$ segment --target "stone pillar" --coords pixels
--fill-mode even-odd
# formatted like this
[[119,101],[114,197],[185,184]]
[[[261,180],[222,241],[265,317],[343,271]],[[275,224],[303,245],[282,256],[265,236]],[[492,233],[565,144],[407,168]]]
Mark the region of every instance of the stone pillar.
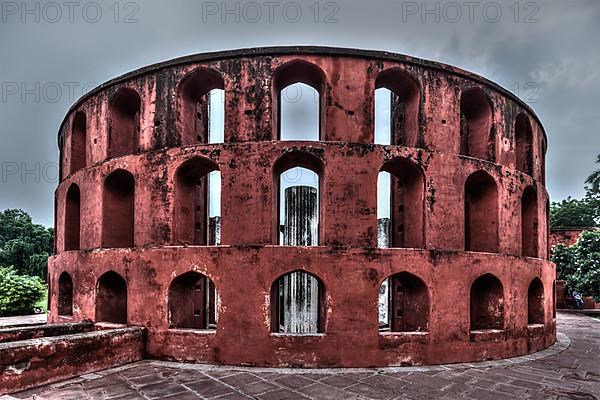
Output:
[[[319,285],[317,279],[300,270],[284,276],[280,284],[280,307],[282,307],[283,317],[281,321],[283,333],[318,333],[319,311]],[[318,245],[318,194],[316,188],[307,186],[294,186],[286,188],[284,193],[285,217],[283,228],[283,244],[290,246],[313,246]]]
[[297,271],[283,277],[281,284],[281,307],[283,307],[282,331],[286,333],[293,333],[297,334],[314,333],[318,333],[319,315],[319,285],[317,279],[303,271]]
[[221,216],[215,216],[213,217],[209,217],[208,236],[208,245],[220,245],[221,241],[220,239],[221,235]]
[[283,226],[283,244],[290,246],[318,246],[318,205],[317,188],[306,186],[293,186],[285,189],[284,199],[285,211],[285,222]]
[[390,248],[390,230],[391,222],[390,218],[385,218],[380,218],[377,220],[378,230],[378,248]]

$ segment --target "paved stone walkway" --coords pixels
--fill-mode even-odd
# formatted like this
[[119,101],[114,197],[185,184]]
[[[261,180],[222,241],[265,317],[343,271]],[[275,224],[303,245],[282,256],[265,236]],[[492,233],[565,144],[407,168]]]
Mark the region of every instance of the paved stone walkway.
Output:
[[558,330],[572,340],[568,349],[569,340],[563,335],[558,346],[540,355],[481,364],[374,370],[296,370],[233,368],[145,361],[119,368],[88,375],[69,381],[13,395],[16,399],[171,399],[175,400],[200,399],[250,399],[276,400],[315,399],[321,400],[400,399],[472,399],[482,400],[527,399],[574,399],[579,400],[600,399],[600,320],[575,314],[558,314]]

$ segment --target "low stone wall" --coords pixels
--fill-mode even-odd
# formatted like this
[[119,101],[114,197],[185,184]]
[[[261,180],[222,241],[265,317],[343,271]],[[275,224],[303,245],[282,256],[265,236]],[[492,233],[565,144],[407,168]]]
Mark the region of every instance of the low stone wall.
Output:
[[82,321],[82,322],[42,325],[37,325],[25,327],[16,327],[0,329],[0,343],[19,341],[38,338],[50,337],[87,332],[94,330],[94,324],[90,321]]
[[145,329],[138,327],[129,327],[125,328],[105,330],[42,338],[23,340],[4,343],[0,343],[0,395],[12,393],[80,375],[137,361],[143,359],[145,344]]
[[583,298],[583,309],[589,309],[593,310],[596,309],[600,309],[600,303],[596,302],[592,296],[587,296]]
[[592,228],[564,228],[560,229],[552,229],[550,232],[550,246],[551,248],[559,244],[563,244],[567,246],[571,246],[578,240],[581,233],[587,230],[594,229]]

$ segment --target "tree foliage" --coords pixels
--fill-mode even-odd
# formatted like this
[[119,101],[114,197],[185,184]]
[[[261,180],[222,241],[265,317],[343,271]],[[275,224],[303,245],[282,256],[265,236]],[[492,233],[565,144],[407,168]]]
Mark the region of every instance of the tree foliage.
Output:
[[42,297],[46,289],[42,280],[38,277],[32,277],[17,274],[14,268],[6,267],[0,267],[0,316],[21,315],[30,314],[35,305]]
[[36,276],[45,280],[47,272],[47,257],[53,253],[54,232],[52,228],[47,228],[41,225],[34,224],[30,216],[24,211],[17,209],[9,209],[0,213],[0,265],[5,266],[12,266],[18,274],[23,275]]
[[582,199],[574,199],[570,197],[560,202],[553,202],[550,209],[550,226],[552,229],[561,228],[580,228],[597,227],[600,220],[600,196],[587,189],[586,196]]
[[[586,182],[589,186],[588,191],[594,194],[596,194],[600,193],[600,169],[596,170],[590,174],[586,180]],[[600,165],[600,155],[598,155],[597,158],[596,163]]]
[[[557,266],[557,271],[560,278],[566,281],[569,289],[580,293],[585,296],[593,296],[596,301],[600,301],[600,230],[587,230],[582,233],[576,243],[571,246],[560,244],[553,248],[551,257]],[[553,203],[550,212],[550,228],[564,228],[568,227],[585,228],[600,226],[600,168],[587,177],[586,195],[582,200],[569,198],[558,203]],[[600,164],[600,154],[595,162]]]
[[556,264],[557,276],[561,279],[568,281],[569,277],[573,275],[575,271],[574,256],[574,246],[568,246],[562,243],[561,243],[552,248],[551,260]]
[[593,296],[596,301],[600,301],[600,231],[596,230],[583,232],[576,243],[570,247],[560,244],[553,248],[552,259],[557,265],[557,270],[561,279],[565,280],[569,289],[574,290],[585,296]]

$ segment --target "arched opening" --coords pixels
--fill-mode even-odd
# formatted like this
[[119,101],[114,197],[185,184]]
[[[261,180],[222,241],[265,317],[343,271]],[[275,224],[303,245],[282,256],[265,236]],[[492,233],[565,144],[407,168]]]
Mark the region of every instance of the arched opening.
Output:
[[98,281],[96,291],[96,322],[109,322],[123,324],[127,324],[127,285],[125,280],[116,272],[110,271],[102,275]]
[[483,171],[477,171],[469,176],[466,181],[464,197],[465,205],[465,251],[498,252],[498,197],[496,184],[494,180],[490,175]]
[[528,294],[528,324],[544,324],[544,290],[542,282],[539,278],[535,278],[529,285]]
[[194,157],[181,165],[175,173],[174,240],[176,244],[207,245],[220,245],[220,202],[221,176],[217,165],[210,160],[198,157]]
[[424,332],[428,331],[429,312],[429,297],[427,288],[424,282],[416,276],[406,272],[393,275],[382,283],[379,293],[379,327],[380,331],[404,332]]
[[224,80],[220,74],[207,68],[200,68],[185,77],[179,87],[179,103],[178,126],[181,137],[181,144],[185,146],[200,143],[223,143],[224,127]]
[[403,158],[397,158],[384,164],[378,177],[378,241],[379,247],[393,247],[420,248],[424,247],[424,217],[425,181],[423,171],[411,161]]
[[271,313],[272,331],[289,334],[311,334],[324,332],[325,320],[325,289],[321,281],[313,275],[303,271],[294,271],[279,278],[273,285],[271,289]]
[[501,330],[504,326],[504,307],[503,288],[502,284],[496,277],[491,274],[485,274],[476,279],[471,286],[470,295],[470,326],[472,330],[496,329]]
[[67,192],[65,206],[64,245],[64,251],[77,250],[80,248],[80,222],[81,210],[80,197],[80,189],[76,184],[72,184]]
[[491,132],[492,124],[492,109],[490,101],[488,97],[482,89],[478,88],[471,88],[463,91],[460,103],[461,120],[460,135],[461,140],[460,147],[460,154],[485,160],[494,161],[494,139]]
[[283,156],[275,163],[273,176],[275,180],[274,185],[276,189],[277,219],[276,228],[277,238],[273,241],[281,245],[296,246],[319,246],[320,203],[321,183],[323,171],[323,164],[318,158],[308,153],[293,151]]
[[211,279],[197,272],[187,272],[174,279],[169,288],[169,322],[171,328],[204,329],[216,329],[217,319],[217,294],[214,284]]
[[279,67],[273,75],[273,96],[276,133],[277,140],[291,140],[318,141],[323,138],[325,115],[324,105],[325,81],[325,75],[317,66],[302,60],[293,60]]
[[107,248],[116,248],[133,247],[134,243],[134,210],[135,184],[133,175],[127,171],[120,169],[110,174],[104,181],[103,206],[102,247]]
[[517,169],[529,175],[532,175],[533,167],[533,134],[529,118],[524,113],[520,113],[517,117],[515,123],[515,137],[516,143],[515,147],[516,155],[516,165]]
[[419,134],[419,122],[420,90],[416,81],[400,68],[393,68],[381,72],[376,79],[375,88],[375,143],[407,146],[412,147],[420,147]]
[[63,272],[59,277],[58,300],[58,315],[65,316],[72,316],[73,312],[73,283],[71,277],[67,272]]
[[524,191],[521,200],[521,232],[522,254],[523,256],[532,257],[538,257],[538,217],[537,194],[534,188],[529,185]]
[[87,131],[87,127],[86,116],[84,112],[80,111],[75,114],[72,125],[71,136],[71,157],[70,172],[71,174],[86,166],[86,149],[87,145],[86,141]]
[[110,101],[109,112],[109,136],[108,157],[111,158],[137,153],[139,140],[140,124],[140,116],[141,100],[139,95],[135,90],[128,88],[120,88]]

